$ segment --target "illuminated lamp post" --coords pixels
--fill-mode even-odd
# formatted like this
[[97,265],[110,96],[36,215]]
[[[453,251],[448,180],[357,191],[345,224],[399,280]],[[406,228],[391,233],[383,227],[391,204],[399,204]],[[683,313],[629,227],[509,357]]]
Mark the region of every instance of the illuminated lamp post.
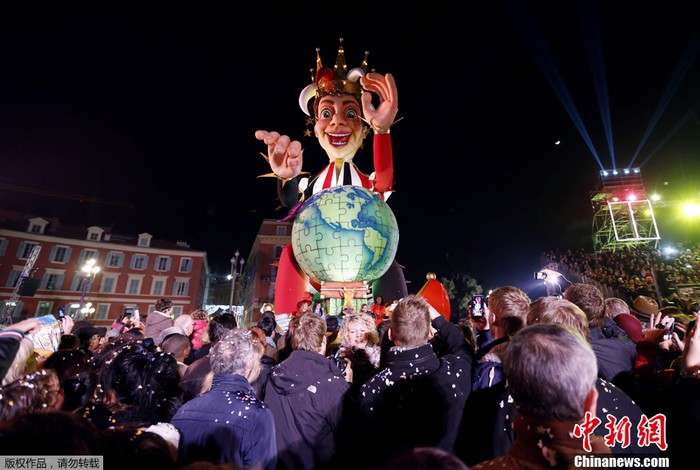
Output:
[[84,280],[83,280],[81,296],[78,311],[79,320],[84,319],[86,314],[88,315],[95,311],[91,304],[83,306],[86,295],[94,281],[95,277],[100,270],[100,267],[96,265],[96,259],[90,259],[83,265],[81,269],[83,273]]
[[[245,260],[241,257],[239,262],[240,251],[236,251],[234,255],[230,260],[231,266],[231,271],[228,277],[231,282],[230,294],[229,301],[229,312],[233,313],[232,310],[233,304],[236,279],[241,275],[243,267]],[[237,264],[239,266],[237,269]]]

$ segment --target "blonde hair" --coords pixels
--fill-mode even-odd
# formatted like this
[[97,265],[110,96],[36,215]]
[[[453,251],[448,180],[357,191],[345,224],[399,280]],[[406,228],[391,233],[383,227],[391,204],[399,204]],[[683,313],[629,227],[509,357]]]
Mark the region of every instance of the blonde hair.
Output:
[[342,322],[340,330],[341,344],[346,347],[353,346],[348,343],[348,333],[351,325],[358,323],[365,327],[367,334],[367,343],[370,345],[375,345],[379,344],[380,340],[374,320],[369,314],[363,313],[358,313],[350,315],[346,315]]

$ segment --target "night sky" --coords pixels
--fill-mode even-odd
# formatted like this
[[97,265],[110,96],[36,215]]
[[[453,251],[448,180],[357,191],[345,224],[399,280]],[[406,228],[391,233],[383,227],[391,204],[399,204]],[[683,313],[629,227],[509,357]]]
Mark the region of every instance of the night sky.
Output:
[[[592,247],[590,192],[596,187],[600,167],[612,168],[611,141],[617,167],[641,166],[647,188],[677,199],[686,191],[697,198],[700,185],[700,35],[700,3],[681,1],[562,2],[558,1],[404,2],[395,8],[383,3],[276,2],[275,1],[3,2],[0,8],[0,163],[0,207],[21,207],[85,224],[114,225],[114,231],[150,232],[157,238],[188,241],[194,248],[207,251],[214,271],[226,272],[234,250],[247,255],[262,220],[287,215],[277,204],[274,180],[256,178],[270,169],[259,153],[267,150],[254,136],[255,129],[275,130],[301,140],[305,148],[304,170],[316,174],[328,161],[315,140],[302,138],[306,118],[297,105],[299,91],[309,83],[317,46],[326,65],[334,64],[339,38],[343,36],[349,68],[357,66],[368,49],[370,68],[394,74],[399,92],[399,121],[392,129],[395,164],[395,192],[388,201],[401,228],[397,261],[405,266],[410,291],[417,291],[430,270],[442,276],[455,271],[469,272],[487,289],[510,283],[528,289],[544,249]],[[354,158],[361,171],[371,172],[371,149],[369,145]],[[660,219],[661,237],[676,231]],[[333,11],[348,8],[342,17]]]

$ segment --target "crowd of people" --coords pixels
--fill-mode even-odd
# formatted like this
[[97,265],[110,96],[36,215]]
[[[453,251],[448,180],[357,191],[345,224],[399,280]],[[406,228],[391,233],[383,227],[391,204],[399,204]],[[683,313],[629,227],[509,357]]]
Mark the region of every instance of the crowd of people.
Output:
[[594,284],[574,283],[564,286],[563,295],[532,298],[515,286],[501,286],[485,297],[484,314],[451,322],[420,295],[408,295],[378,322],[370,304],[333,316],[302,305],[283,332],[277,325],[273,304],[264,305],[257,325],[241,326],[230,312],[210,316],[202,309],[173,318],[170,299],[161,299],[145,319],[123,314],[109,330],[67,317],[50,323],[43,318],[25,319],[0,331],[0,455],[103,455],[106,469],[146,464],[171,469],[217,468],[260,469],[391,468],[400,465],[422,468],[573,468],[576,458],[669,458],[672,463],[684,461],[700,434],[700,331],[695,325],[698,313],[664,310],[652,297],[639,295],[630,303],[618,297],[607,298]]
[[614,251],[610,250],[590,253],[582,249],[574,250],[551,250],[543,253],[544,263],[563,273],[570,279],[580,282],[595,284],[608,296],[624,298],[629,304],[639,295],[655,297],[663,306],[674,305],[687,312],[694,301],[692,294],[682,290],[683,286],[688,286],[690,290],[700,291],[700,243],[680,243],[673,247],[659,248],[649,245],[629,245]]

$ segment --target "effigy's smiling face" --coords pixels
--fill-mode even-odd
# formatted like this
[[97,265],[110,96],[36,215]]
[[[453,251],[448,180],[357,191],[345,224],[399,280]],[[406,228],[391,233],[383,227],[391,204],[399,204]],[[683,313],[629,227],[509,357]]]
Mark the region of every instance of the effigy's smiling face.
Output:
[[361,106],[355,97],[351,95],[327,95],[320,98],[314,130],[321,146],[327,153],[331,161],[338,159],[351,162],[355,154],[362,144],[363,138],[363,123],[361,119]]

